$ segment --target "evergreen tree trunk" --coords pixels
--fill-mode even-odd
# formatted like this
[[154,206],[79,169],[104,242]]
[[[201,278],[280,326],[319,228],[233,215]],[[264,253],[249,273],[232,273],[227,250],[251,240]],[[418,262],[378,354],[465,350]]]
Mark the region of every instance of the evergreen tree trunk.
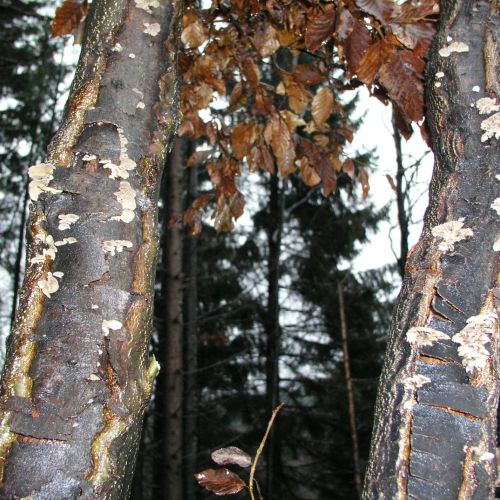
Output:
[[[197,335],[198,311],[198,291],[197,287],[198,267],[198,259],[197,236],[186,236],[185,296],[186,306],[185,334],[184,407],[184,452],[185,456],[184,469],[185,498],[194,499],[197,486],[192,476],[196,472],[197,444],[197,415],[198,409],[197,405],[198,397],[197,369],[198,363],[198,339]],[[191,202],[196,198],[198,189],[198,181],[197,170],[194,166],[189,169],[189,197]]]
[[163,417],[163,451],[164,469],[163,496],[168,500],[175,500],[183,498],[182,493],[182,445],[183,375],[183,337],[182,314],[182,228],[178,221],[182,213],[182,196],[183,190],[182,173],[182,140],[176,138],[167,166],[166,216],[165,225],[166,237],[165,258],[165,287],[164,296],[165,304],[164,347],[165,351],[163,358],[165,362],[164,372],[165,382],[164,386]]
[[[271,175],[270,184],[269,218],[268,229],[268,243],[269,247],[268,260],[268,298],[266,320],[267,347],[266,358],[266,414],[268,418],[279,403],[279,365],[281,334],[279,294],[280,263],[283,211],[283,194],[280,188],[280,179],[276,172]],[[267,479],[266,498],[270,500],[274,498],[276,474],[279,464],[279,437],[278,426],[274,425],[269,435],[267,447],[266,475]]]
[[0,466],[1,498],[128,498],[144,409],[150,395],[158,363],[148,359],[147,350],[151,330],[154,270],[157,250],[156,215],[160,176],[165,154],[177,124],[177,88],[176,59],[181,3],[176,0],[161,2],[129,2],[122,0],[95,0],[91,7],[81,56],[61,127],[51,143],[46,162],[31,169],[30,195],[34,203],[29,223],[28,264],[3,376],[1,402]]
[[499,369],[498,317],[499,283],[498,252],[499,248],[498,229],[500,180],[498,166],[498,109],[493,105],[499,102],[497,73],[499,26],[499,17],[493,2],[444,1],[440,3],[442,11],[439,30],[430,54],[427,84],[428,117],[436,162],[430,193],[430,205],[426,214],[423,233],[407,264],[407,273],[394,315],[385,364],[380,382],[370,460],[365,482],[364,497],[368,499],[389,498],[433,498],[446,499],[493,498],[496,473],[495,459]]

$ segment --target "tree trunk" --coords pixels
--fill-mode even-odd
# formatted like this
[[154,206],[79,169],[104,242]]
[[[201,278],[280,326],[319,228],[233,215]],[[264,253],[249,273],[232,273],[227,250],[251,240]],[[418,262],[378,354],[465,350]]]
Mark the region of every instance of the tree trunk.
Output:
[[[185,291],[186,310],[185,323],[185,339],[184,402],[184,452],[185,456],[184,469],[185,499],[194,499],[197,486],[193,478],[196,469],[197,447],[197,416],[198,408],[197,404],[198,398],[197,368],[198,364],[198,291],[197,287],[198,265],[198,259],[197,236],[188,235],[184,238],[186,242]],[[189,171],[189,199],[190,203],[196,198],[198,189],[198,180],[197,169],[194,165]]]
[[182,499],[182,410],[183,386],[182,382],[183,370],[183,338],[182,315],[182,229],[178,221],[182,213],[182,194],[183,190],[182,175],[182,141],[177,137],[167,165],[166,215],[165,219],[166,243],[164,250],[165,254],[165,288],[164,293],[165,321],[163,333],[165,337],[163,343],[165,351],[163,358],[165,362],[164,372],[163,431],[163,442],[164,478],[162,496],[168,500]]
[[[279,295],[280,263],[283,210],[283,194],[280,188],[280,180],[277,173],[271,174],[270,191],[268,237],[269,252],[268,257],[268,299],[266,317],[267,350],[266,355],[266,414],[268,418],[279,403],[279,363],[281,335]],[[276,423],[271,430],[268,439],[266,461],[266,477],[267,483],[265,499],[273,500],[275,492],[276,470],[278,469],[279,451],[279,436],[278,427]]]
[[498,53],[499,19],[493,2],[445,1],[441,3],[442,12],[439,31],[431,51],[427,74],[427,101],[431,135],[436,162],[430,193],[430,205],[426,214],[423,233],[407,264],[407,273],[394,315],[385,364],[380,382],[370,460],[365,483],[364,498],[433,498],[446,499],[493,498],[495,476],[496,416],[498,397],[498,302],[500,295],[498,284],[498,217],[499,213],[498,126],[499,112],[486,97],[499,99],[496,68]]
[[156,361],[148,359],[147,350],[151,329],[154,271],[157,249],[156,219],[159,181],[166,150],[177,125],[177,92],[176,59],[181,3],[176,0],[161,2],[149,1],[95,0],[90,9],[86,36],[62,125],[51,144],[46,163],[30,169],[30,193],[33,204],[29,225],[28,264],[2,381],[0,454],[1,498],[127,498],[130,485],[143,414],[158,367]]
[[355,487],[359,497],[361,497],[362,489],[361,471],[359,453],[358,437],[357,432],[355,407],[353,387],[351,374],[349,350],[348,345],[348,335],[347,322],[345,312],[343,289],[343,285],[340,281],[337,286],[339,305],[340,326],[343,351],[343,358],[344,372],[346,384],[346,389],[348,401],[348,410],[352,444]]
[[398,267],[401,278],[404,278],[405,268],[406,261],[409,249],[409,220],[405,205],[404,167],[402,149],[402,140],[401,135],[396,126],[395,118],[393,118],[393,136],[396,152],[396,164],[397,168],[396,173],[396,190],[397,212],[398,223],[400,231],[400,251],[398,259]]

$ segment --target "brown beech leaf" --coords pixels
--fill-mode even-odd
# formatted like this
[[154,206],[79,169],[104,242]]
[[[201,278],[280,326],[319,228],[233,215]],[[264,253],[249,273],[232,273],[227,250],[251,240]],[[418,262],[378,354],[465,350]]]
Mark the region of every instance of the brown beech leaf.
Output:
[[[232,216],[237,220],[244,212],[245,203],[245,199],[241,192],[237,191],[237,192],[233,194],[230,198],[228,203],[230,212]],[[218,463],[221,465],[225,465],[223,464],[216,461]],[[225,463],[231,463],[230,461]],[[241,465],[245,468],[246,466]],[[213,459],[213,454],[212,457]]]
[[393,103],[393,124],[395,127],[406,140],[409,140],[413,133],[413,130],[411,125],[411,121],[408,120],[406,116],[399,108],[397,104]]
[[356,0],[357,6],[365,12],[374,16],[383,23],[387,22],[394,14],[398,7],[397,3],[392,0]]
[[370,188],[369,180],[367,171],[364,168],[360,170],[358,178],[361,184],[362,188],[363,199],[364,198],[368,196]]
[[238,123],[232,130],[231,138],[233,155],[238,159],[241,160],[250,153],[251,147],[256,139],[256,128],[255,123]]
[[396,185],[393,178],[390,174],[386,174],[386,178],[390,186],[393,191],[393,192],[397,193],[397,190]]
[[348,175],[351,179],[354,179],[355,175],[355,166],[353,161],[349,158],[348,158],[343,162],[342,167],[342,171]]
[[400,24],[393,22],[389,25],[393,33],[404,46],[417,52],[415,55],[422,56],[430,45],[434,37],[436,30],[435,24],[428,22],[420,22],[412,24],[405,24],[407,23]]
[[369,87],[371,86],[380,68],[390,57],[396,49],[395,46],[382,39],[377,41],[370,46],[364,55],[360,62],[356,72],[359,79],[365,83]]
[[351,14],[347,8],[343,8],[338,15],[336,20],[335,33],[335,37],[337,41],[341,42],[345,40],[350,34],[354,28],[355,24],[355,18]]
[[234,111],[240,108],[245,104],[249,97],[249,94],[246,92],[244,92],[244,88],[241,82],[238,82],[234,87],[231,93],[229,100],[229,106],[227,110],[229,112]]
[[295,150],[293,140],[288,126],[285,121],[278,116],[274,115],[270,124],[271,140],[271,147],[276,158],[279,171],[283,177],[288,177],[295,169],[294,161],[295,159]]
[[349,75],[356,74],[360,62],[371,44],[372,37],[370,31],[360,21],[356,20],[350,35],[345,42],[345,54],[347,62]]
[[316,171],[310,164],[306,157],[302,157],[299,161],[300,165],[300,174],[303,181],[306,185],[311,187],[315,186],[321,182],[321,179]]
[[219,496],[236,494],[246,487],[246,483],[236,474],[226,469],[208,469],[194,475],[199,484]]
[[273,54],[280,46],[277,30],[270,24],[268,23],[263,27],[258,28],[253,38],[255,46],[259,52],[262,57],[267,57]]
[[407,50],[398,50],[392,54],[391,58],[381,67],[379,74],[379,80],[386,90],[391,100],[395,102],[410,121],[420,121],[424,116],[423,87],[423,73],[425,65],[424,61]]
[[253,58],[248,57],[243,61],[242,68],[243,72],[245,76],[250,87],[253,88],[257,87],[260,80],[261,76],[259,68]]
[[198,166],[202,164],[212,155],[214,151],[213,149],[208,149],[210,150],[203,150],[194,152],[188,159],[186,163],[187,167],[193,167]]
[[193,22],[192,22],[183,29],[181,36],[181,40],[185,46],[193,49],[198,47],[206,41],[207,37],[207,32],[205,27],[200,19],[197,19]]
[[52,31],[51,36],[54,37],[62,35],[73,34],[77,31],[83,18],[86,16],[88,8],[87,0],[82,2],[66,0],[63,5],[57,8],[52,24]]
[[238,447],[231,446],[231,447],[222,448],[214,451],[211,455],[212,460],[219,465],[229,465],[233,464],[245,468],[250,466],[252,462],[250,455],[249,455]]
[[325,7],[323,11],[315,11],[309,16],[306,27],[305,41],[305,45],[307,49],[313,52],[315,51],[333,34],[335,26],[335,12],[333,4],[330,4]]
[[336,177],[335,168],[331,161],[325,156],[322,156],[320,162],[315,165],[316,170],[318,173],[322,183],[323,187],[323,195],[326,197],[330,195],[336,189],[337,181]]
[[298,64],[294,66],[292,73],[295,81],[304,85],[316,85],[323,82],[327,80],[327,76],[322,72],[313,64]]
[[314,120],[317,125],[321,125],[328,119],[332,112],[334,107],[334,97],[332,92],[329,87],[324,87],[319,89],[313,99],[312,104],[312,115]]

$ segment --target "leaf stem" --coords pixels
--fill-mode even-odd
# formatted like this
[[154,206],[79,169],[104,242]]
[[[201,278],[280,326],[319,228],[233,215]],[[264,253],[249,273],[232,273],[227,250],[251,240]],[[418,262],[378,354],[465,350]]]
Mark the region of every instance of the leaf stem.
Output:
[[251,466],[249,481],[249,491],[251,500],[256,500],[253,492],[254,482],[254,478],[257,464],[263,450],[270,431],[274,422],[275,418],[278,413],[284,405],[283,403],[274,409],[272,414],[268,423],[266,431],[262,439]]

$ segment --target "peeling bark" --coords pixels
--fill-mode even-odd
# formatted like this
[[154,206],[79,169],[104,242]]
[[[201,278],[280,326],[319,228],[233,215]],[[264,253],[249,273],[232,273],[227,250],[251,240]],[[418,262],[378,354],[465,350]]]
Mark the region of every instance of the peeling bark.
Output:
[[[158,368],[156,361],[147,355],[151,330],[152,294],[157,248],[157,205],[161,167],[178,123],[176,57],[181,1],[156,2],[115,0],[94,0],[90,11],[85,41],[61,127],[50,144],[46,163],[32,169],[31,193],[33,203],[29,225],[28,263],[2,381],[0,417],[0,498],[127,498],[130,486],[143,415]],[[155,37],[144,28],[155,21],[162,27]]]
[[[498,309],[500,295],[497,239],[499,226],[498,213],[492,207],[500,192],[498,156],[498,137],[483,124],[492,114],[480,114],[477,104],[478,99],[489,97],[499,102],[496,92],[498,73],[490,67],[491,43],[498,43],[499,21],[494,2],[443,1],[439,32],[432,47],[427,72],[427,97],[428,115],[436,162],[422,237],[408,258],[403,287],[395,310],[386,359],[380,382],[370,460],[365,482],[364,499],[438,498],[443,499],[493,498],[496,473],[496,418],[499,374]],[[440,85],[435,85],[437,72],[445,73]]]

